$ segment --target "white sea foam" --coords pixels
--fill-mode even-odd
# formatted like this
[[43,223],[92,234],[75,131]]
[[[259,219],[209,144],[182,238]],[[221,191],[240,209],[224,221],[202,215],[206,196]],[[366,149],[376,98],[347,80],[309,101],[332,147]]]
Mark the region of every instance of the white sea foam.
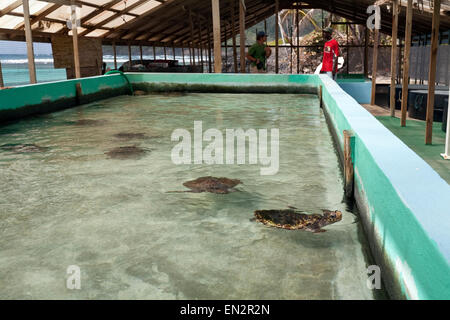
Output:
[[[2,64],[24,64],[28,63],[28,59],[4,59],[0,60]],[[53,63],[54,60],[51,58],[36,58],[35,61],[36,64],[49,64]]]

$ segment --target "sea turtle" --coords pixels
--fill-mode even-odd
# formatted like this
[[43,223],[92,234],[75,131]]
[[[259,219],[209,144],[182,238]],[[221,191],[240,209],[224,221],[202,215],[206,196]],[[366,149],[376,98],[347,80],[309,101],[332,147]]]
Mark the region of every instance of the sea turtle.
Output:
[[146,150],[143,149],[136,146],[126,146],[122,147],[118,147],[111,150],[107,152],[104,153],[113,159],[129,159],[138,158],[146,153]]
[[[184,192],[201,193],[206,192],[218,194],[227,194],[236,190],[232,189],[243,182],[237,179],[219,178],[209,176],[207,177],[202,177],[195,180],[189,181],[182,184],[191,190],[187,191],[179,191]],[[177,192],[169,192],[172,193],[179,193]]]
[[35,144],[6,144],[1,146],[0,145],[0,149],[1,149],[18,153],[32,153],[43,152],[49,149],[46,147],[42,147]]
[[103,120],[85,119],[81,119],[74,122],[74,124],[78,126],[95,126],[104,124],[107,121]]
[[323,227],[339,221],[342,219],[342,212],[336,211],[322,210],[324,215],[318,214],[309,214],[292,208],[285,210],[261,210],[254,213],[256,220],[268,226],[290,230],[301,230],[301,229],[315,233],[327,232],[323,229]]
[[142,96],[147,95],[147,92],[140,90],[136,90],[132,93],[136,96]]
[[146,137],[144,133],[130,133],[120,132],[122,133],[115,134],[114,137],[118,139],[128,140],[137,139],[145,139]]

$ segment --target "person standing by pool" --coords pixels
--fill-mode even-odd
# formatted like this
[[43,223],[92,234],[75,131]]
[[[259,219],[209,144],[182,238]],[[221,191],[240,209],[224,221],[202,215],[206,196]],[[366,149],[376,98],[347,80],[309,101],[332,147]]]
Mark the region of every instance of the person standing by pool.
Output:
[[255,44],[251,46],[247,54],[247,59],[251,61],[251,73],[267,73],[267,60],[271,55],[271,49],[266,45],[267,37],[264,31],[257,32],[257,40]]
[[339,43],[334,39],[332,38],[333,30],[331,27],[323,29],[323,37],[326,42],[324,46],[324,50],[322,66],[321,73],[325,73],[329,75],[333,79],[335,79],[337,73],[338,65],[338,59],[340,55]]

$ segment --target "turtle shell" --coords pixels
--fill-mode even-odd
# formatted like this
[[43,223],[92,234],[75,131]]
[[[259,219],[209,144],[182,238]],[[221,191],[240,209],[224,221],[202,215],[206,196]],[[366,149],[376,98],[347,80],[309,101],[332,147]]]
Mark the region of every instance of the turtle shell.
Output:
[[240,180],[236,179],[221,178],[217,178],[209,176],[210,177],[202,177],[195,180],[189,181],[183,183],[184,186],[190,189],[194,192],[207,192],[223,194],[225,193],[229,193],[229,190],[242,183]]
[[316,214],[307,214],[304,212],[290,209],[288,210],[267,210],[255,211],[255,216],[256,220],[268,226],[290,230],[297,230],[304,229],[316,233],[327,232],[321,228],[342,220],[342,212],[336,211],[322,210],[324,215]]

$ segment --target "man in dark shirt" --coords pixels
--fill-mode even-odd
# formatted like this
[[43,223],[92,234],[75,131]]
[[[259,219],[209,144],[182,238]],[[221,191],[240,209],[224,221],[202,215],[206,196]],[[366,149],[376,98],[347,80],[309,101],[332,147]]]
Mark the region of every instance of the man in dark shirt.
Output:
[[267,73],[267,65],[266,61],[271,55],[271,49],[266,45],[267,37],[266,33],[262,31],[257,33],[257,42],[251,46],[247,54],[247,59],[251,61],[251,73]]

